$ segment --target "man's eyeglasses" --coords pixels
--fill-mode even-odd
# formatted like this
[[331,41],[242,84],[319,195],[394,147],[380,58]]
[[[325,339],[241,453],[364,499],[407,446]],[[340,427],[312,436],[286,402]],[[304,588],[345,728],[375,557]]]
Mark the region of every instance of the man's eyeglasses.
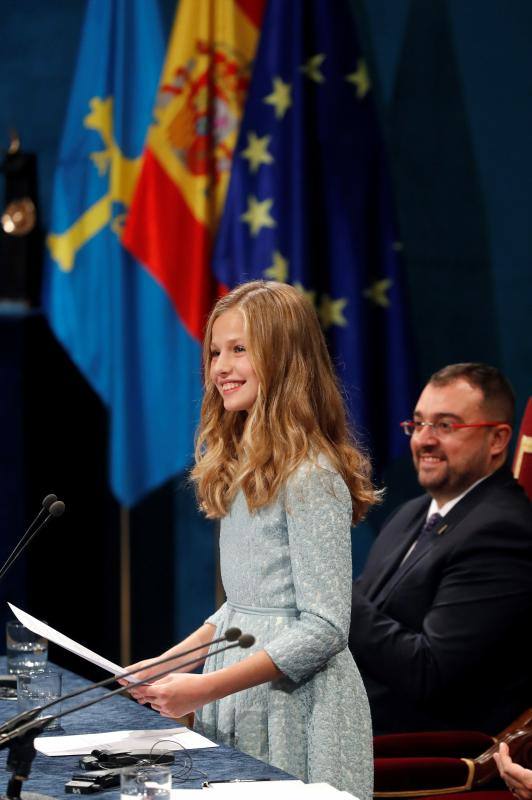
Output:
[[434,435],[441,436],[445,436],[449,435],[458,429],[467,428],[495,427],[502,424],[508,424],[501,421],[497,422],[457,423],[445,421],[431,422],[418,420],[414,421],[402,421],[400,424],[406,436],[411,437],[412,435],[421,433],[424,428],[429,428]]

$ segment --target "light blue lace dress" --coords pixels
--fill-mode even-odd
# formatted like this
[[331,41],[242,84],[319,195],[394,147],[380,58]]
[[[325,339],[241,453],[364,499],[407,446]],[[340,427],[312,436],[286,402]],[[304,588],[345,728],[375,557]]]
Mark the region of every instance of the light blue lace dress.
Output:
[[213,702],[197,712],[195,727],[205,735],[231,745],[309,782],[325,781],[364,800],[371,798],[373,778],[371,719],[367,697],[359,672],[347,647],[351,601],[351,547],[350,536],[351,500],[347,487],[339,475],[324,466],[303,465],[289,481],[279,501],[250,515],[243,493],[238,494],[228,515],[222,520],[220,541],[222,577],[228,601],[207,621],[217,625],[216,637],[231,625],[255,636],[256,642],[252,650],[234,649],[208,660],[204,669],[211,671],[227,666],[258,650],[265,649],[285,677]]

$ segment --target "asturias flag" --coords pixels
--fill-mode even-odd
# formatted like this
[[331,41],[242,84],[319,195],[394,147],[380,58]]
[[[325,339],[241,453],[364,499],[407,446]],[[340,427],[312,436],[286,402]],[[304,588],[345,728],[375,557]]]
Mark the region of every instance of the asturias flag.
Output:
[[142,150],[150,122],[164,56],[164,47],[156,0],[89,0],[55,178],[51,233],[48,239],[48,261],[45,279],[44,304],[54,332],[110,412],[110,480],[116,497],[127,506],[189,464],[193,450],[193,433],[199,412],[200,384],[200,347],[181,324],[166,290],[122,246],[121,235],[140,170]]
[[264,0],[180,0],[170,40],[154,113],[155,121],[150,130],[142,171],[132,203],[123,240],[126,246],[166,291],[188,332],[201,341],[205,319],[219,290],[211,270],[212,243],[225,200],[234,150],[247,91],[261,22]]
[[213,268],[218,281],[231,287],[248,279],[265,278],[288,282],[300,288],[315,304],[358,427],[370,432],[371,451],[382,465],[404,452],[404,437],[397,423],[411,414],[406,338],[389,180],[372,97],[370,77],[358,46],[349,0],[268,0],[249,94],[235,155],[229,190],[215,248]]

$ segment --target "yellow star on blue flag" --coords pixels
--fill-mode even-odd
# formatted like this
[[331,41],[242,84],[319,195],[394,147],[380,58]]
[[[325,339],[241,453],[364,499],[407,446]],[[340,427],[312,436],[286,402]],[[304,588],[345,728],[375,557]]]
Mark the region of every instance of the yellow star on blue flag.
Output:
[[272,228],[276,226],[276,222],[270,214],[270,210],[273,204],[273,199],[267,199],[263,201],[259,201],[253,194],[248,197],[248,206],[246,212],[241,215],[240,219],[248,224],[252,236],[257,236],[262,228]]
[[256,173],[261,165],[268,165],[272,164],[274,160],[271,154],[268,150],[268,146],[271,140],[271,136],[258,137],[254,130],[247,133],[247,148],[241,151],[241,156],[248,161],[251,173]]
[[304,65],[300,67],[301,72],[311,80],[317,83],[325,83],[325,78],[320,69],[326,57],[324,53],[319,53],[308,59]]
[[371,82],[366,63],[363,59],[359,59],[357,65],[357,69],[346,76],[346,80],[356,87],[356,95],[358,99],[362,99],[367,95],[371,88]]
[[279,77],[275,77],[273,80],[273,91],[264,98],[264,103],[271,105],[275,111],[275,115],[277,119],[282,119],[292,104],[291,91],[291,84],[285,82]]
[[371,286],[364,290],[363,296],[371,300],[377,305],[386,308],[391,304],[387,293],[392,286],[392,281],[387,278],[373,282]]
[[282,255],[277,249],[273,255],[273,261],[271,266],[264,271],[265,277],[280,282],[286,282],[288,277],[288,260],[282,256]]
[[318,314],[323,328],[326,330],[332,325],[337,325],[343,327],[347,326],[348,322],[344,314],[344,310],[348,302],[347,298],[339,298],[335,300],[325,294],[321,299],[318,309]]

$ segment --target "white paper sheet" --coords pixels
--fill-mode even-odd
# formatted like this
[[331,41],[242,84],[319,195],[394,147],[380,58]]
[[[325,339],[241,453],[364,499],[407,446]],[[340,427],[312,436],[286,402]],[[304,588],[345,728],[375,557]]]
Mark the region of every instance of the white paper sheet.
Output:
[[[13,613],[22,624],[33,632],[44,637],[67,650],[96,665],[113,674],[124,674],[126,670],[71,639],[9,603],[8,604]],[[136,680],[132,676],[131,681]]]
[[[305,784],[301,781],[296,779],[288,781],[249,781],[222,783],[213,782],[205,791],[209,794],[202,795],[207,797],[212,794],[219,798],[251,798],[273,797],[277,800],[281,800],[304,797],[300,792],[305,789]],[[193,800],[192,791],[199,800],[203,796],[194,789],[172,789],[171,800],[185,800],[189,798]]]
[[307,785],[307,791],[305,797],[308,798],[315,798],[321,800],[329,797],[333,800],[349,799],[350,800],[359,800],[355,796],[348,792],[338,790],[326,783],[312,783]]
[[161,742],[160,749],[170,750],[207,748],[219,746],[206,738],[185,727],[178,727],[156,730],[128,730],[91,734],[87,734],[68,736],[47,736],[35,738],[35,749],[44,755],[51,756],[83,755],[88,754],[94,749],[104,749],[112,752],[137,751],[148,752],[155,743]]
[[[265,781],[214,783],[207,789],[208,795],[222,799],[254,798],[275,798],[275,800],[310,800],[315,797],[321,800],[343,800],[341,799],[358,800],[348,792],[339,791],[327,783],[305,784],[297,779],[289,781]],[[201,798],[197,790],[183,789],[172,789],[171,800],[193,800],[194,797]]]

